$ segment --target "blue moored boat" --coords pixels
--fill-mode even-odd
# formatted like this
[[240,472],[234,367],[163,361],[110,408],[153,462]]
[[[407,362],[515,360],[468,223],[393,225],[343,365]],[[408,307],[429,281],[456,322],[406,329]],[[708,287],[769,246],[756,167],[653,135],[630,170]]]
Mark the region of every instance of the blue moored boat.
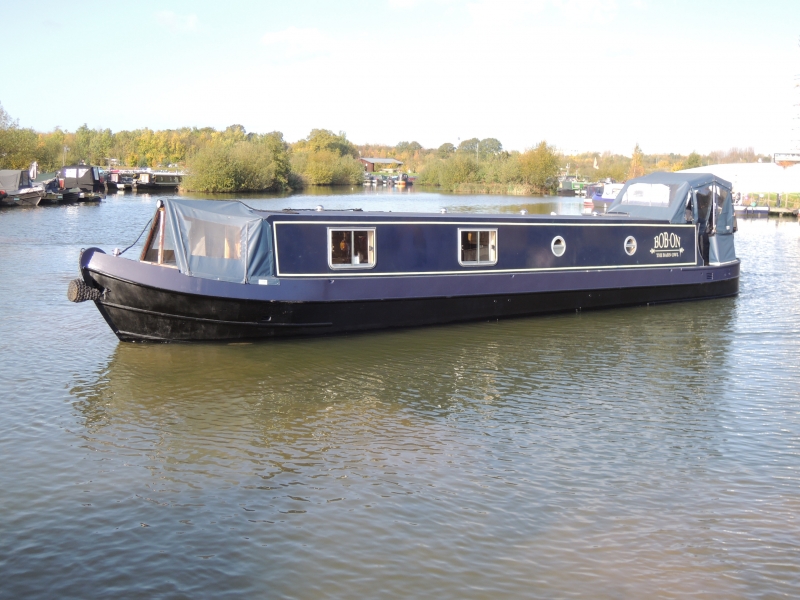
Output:
[[624,186],[624,184],[616,183],[612,181],[591,184],[586,187],[586,200],[595,204],[610,205],[616,198]]
[[167,199],[159,203],[145,247],[138,261],[90,248],[80,256],[81,278],[70,282],[68,297],[74,301],[92,300],[121,341],[185,341],[253,339],[292,335],[322,334],[500,318],[583,309],[722,297],[738,294],[739,268],[733,241],[736,226],[729,183],[710,174],[658,173],[629,181],[604,215],[556,216],[517,214],[435,214],[308,210],[260,211],[240,203]]

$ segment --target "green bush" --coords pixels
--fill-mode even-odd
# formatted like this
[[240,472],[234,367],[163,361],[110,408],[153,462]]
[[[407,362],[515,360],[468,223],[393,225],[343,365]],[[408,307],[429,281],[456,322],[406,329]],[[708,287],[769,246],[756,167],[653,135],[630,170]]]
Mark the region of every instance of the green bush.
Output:
[[463,153],[457,153],[446,159],[435,159],[427,163],[418,177],[419,184],[440,186],[454,191],[460,184],[478,181],[478,166],[474,158]]
[[432,158],[426,161],[418,178],[419,184],[439,186],[455,191],[473,191],[477,193],[509,193],[501,190],[515,190],[526,193],[541,193],[549,190],[548,182],[554,181],[558,174],[558,158],[553,149],[543,141],[535,147],[522,154],[502,152],[491,154],[478,161],[473,152],[456,151],[445,158]]
[[435,158],[427,161],[422,167],[416,182],[422,185],[440,186],[440,174],[444,159]]
[[287,148],[279,134],[268,134],[251,141],[242,141],[231,144],[221,143],[212,144],[201,149],[187,161],[187,175],[183,178],[182,188],[187,191],[197,191],[217,193],[256,191],[279,191],[287,188],[290,170]]
[[336,185],[347,185],[362,184],[364,176],[364,166],[357,160],[350,156],[342,156],[337,160],[333,182]]
[[301,181],[306,185],[347,185],[360,184],[363,180],[364,169],[361,163],[350,155],[341,156],[334,150],[301,151],[292,155],[291,164],[295,179]]
[[523,183],[532,186],[541,191],[545,191],[552,187],[552,183],[558,175],[559,171],[559,159],[552,147],[548,146],[546,142],[542,141],[537,145],[519,156],[519,162],[520,172]]

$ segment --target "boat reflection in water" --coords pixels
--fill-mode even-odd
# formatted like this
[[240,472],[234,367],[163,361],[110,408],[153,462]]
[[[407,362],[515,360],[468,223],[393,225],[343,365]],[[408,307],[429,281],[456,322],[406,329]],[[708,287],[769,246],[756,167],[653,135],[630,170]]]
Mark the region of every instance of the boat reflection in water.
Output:
[[[591,590],[585,556],[597,557],[600,537],[603,568],[613,565],[627,585],[644,591],[667,559],[682,578],[704,576],[692,552],[657,551],[651,532],[666,529],[694,548],[709,546],[708,527],[697,527],[698,497],[716,496],[705,489],[707,462],[731,437],[719,413],[725,412],[731,336],[728,329],[737,300],[723,299],[708,302],[585,313],[324,338],[276,340],[274,344],[118,345],[104,370],[72,389],[75,429],[103,487],[112,481],[123,506],[108,502],[116,520],[149,525],[146,549],[166,549],[173,561],[159,562],[149,571],[155,581],[196,578],[195,569],[174,570],[174,561],[186,554],[215,556],[225,570],[218,580],[231,584],[229,569],[295,597],[314,597],[321,583],[346,598],[345,586],[369,597],[365,584],[378,562],[401,572],[412,567],[419,580],[380,582],[402,596],[435,585],[444,570],[460,573],[457,583],[523,592],[534,578],[584,569],[584,578],[551,575],[550,590]],[[107,534],[124,547],[119,554],[130,557],[132,531]],[[669,494],[691,483],[692,495],[676,504]],[[314,578],[295,576],[313,562]],[[629,556],[641,553],[633,568]]]
[[240,203],[166,199],[160,202],[140,261],[131,261],[90,247],[80,257],[81,278],[71,282],[68,295],[72,301],[94,300],[105,320],[122,341],[187,341],[251,339],[324,334],[522,316],[540,313],[722,297],[738,294],[739,266],[733,240],[736,227],[729,183],[708,174],[657,173],[629,181],[607,212],[601,215],[461,214],[432,214],[310,210],[259,211]]
[[[199,457],[208,439],[229,438],[236,441],[227,449],[244,460],[249,446],[281,446],[327,426],[333,417],[343,428],[342,435],[366,427],[386,434],[401,426],[420,444],[436,443],[428,428],[452,411],[521,410],[531,422],[549,422],[598,400],[611,412],[630,410],[633,401],[640,411],[657,415],[680,412],[680,421],[713,421],[714,407],[723,390],[714,382],[729,376],[726,356],[731,337],[726,328],[733,317],[735,300],[722,299],[708,303],[651,308],[643,307],[592,314],[576,313],[541,318],[383,332],[376,335],[283,340],[273,345],[246,344],[164,345],[118,345],[107,366],[93,380],[80,383],[71,390],[85,428],[93,435],[126,437],[132,427],[147,438],[154,431],[168,432],[172,452]],[[647,397],[633,397],[645,378],[654,391]],[[697,429],[707,432],[711,423]]]

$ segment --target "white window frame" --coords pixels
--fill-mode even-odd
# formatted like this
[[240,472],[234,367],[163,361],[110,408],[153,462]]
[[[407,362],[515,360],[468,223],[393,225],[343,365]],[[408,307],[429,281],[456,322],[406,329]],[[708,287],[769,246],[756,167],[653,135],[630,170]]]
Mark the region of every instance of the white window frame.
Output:
[[[457,245],[458,261],[461,266],[466,267],[483,267],[496,265],[499,257],[498,228],[463,227],[458,229],[457,236]],[[490,232],[490,246],[491,244],[491,234],[494,234],[494,261],[480,261],[480,255],[479,248],[476,248],[476,261],[462,261],[462,232]]]
[[[364,270],[373,269],[377,263],[376,227],[367,227],[351,226],[349,227],[328,227],[327,232],[327,245],[328,265],[331,270]],[[372,247],[372,257],[373,259],[371,263],[348,264],[334,264],[332,261],[332,234],[335,232],[344,232],[351,232],[351,261],[352,259],[352,250],[353,246],[352,237],[353,232],[358,231],[367,231],[369,235],[368,245]]]

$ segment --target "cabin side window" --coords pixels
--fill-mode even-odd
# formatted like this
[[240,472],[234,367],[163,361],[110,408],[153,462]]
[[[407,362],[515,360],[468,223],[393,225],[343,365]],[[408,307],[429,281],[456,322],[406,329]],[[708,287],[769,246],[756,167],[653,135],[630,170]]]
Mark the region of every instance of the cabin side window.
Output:
[[329,249],[329,267],[335,269],[371,268],[375,266],[376,259],[375,246],[375,228],[370,229],[328,229]]
[[497,260],[497,229],[485,230],[459,230],[459,242],[460,246],[459,261],[462,266],[483,266],[496,264]]

